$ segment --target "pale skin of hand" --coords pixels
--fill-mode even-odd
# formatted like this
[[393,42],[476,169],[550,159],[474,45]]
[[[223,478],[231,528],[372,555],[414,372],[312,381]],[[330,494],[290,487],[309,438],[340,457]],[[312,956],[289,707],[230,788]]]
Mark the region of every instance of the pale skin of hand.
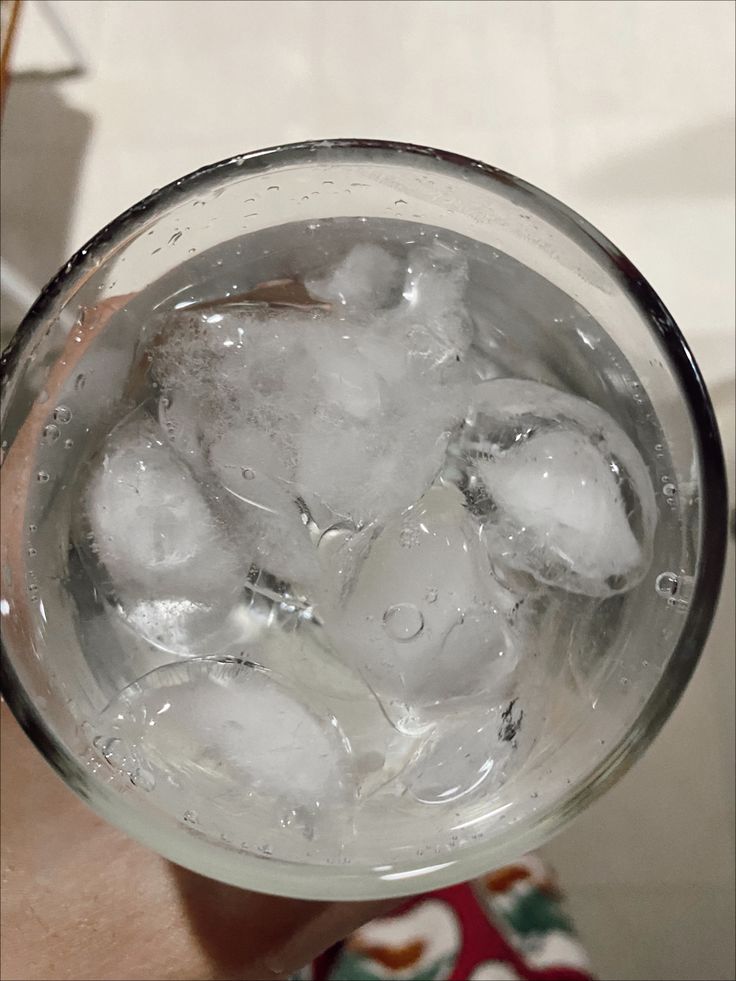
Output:
[[[397,906],[397,899],[356,903],[312,902],[267,896],[221,884],[181,869],[139,845],[95,815],[56,776],[27,739],[5,705],[1,705],[1,794],[0,801],[2,893],[0,940],[0,976],[6,981],[53,981],[57,979],[111,981],[214,981],[285,978],[368,920]],[[47,379],[47,401],[32,408],[3,465],[2,523],[4,534],[1,546],[3,567],[22,569],[24,502],[39,436],[51,406],[87,347],[128,297],[113,298],[84,314],[78,342],[74,331]],[[9,648],[18,650],[29,639],[30,612],[21,574],[2,587],[12,606],[3,628]]]

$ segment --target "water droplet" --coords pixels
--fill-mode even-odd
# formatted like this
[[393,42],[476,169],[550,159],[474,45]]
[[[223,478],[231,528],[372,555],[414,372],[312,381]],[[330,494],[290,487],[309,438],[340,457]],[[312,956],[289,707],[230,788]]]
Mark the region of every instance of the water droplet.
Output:
[[679,579],[677,575],[671,572],[663,572],[656,578],[655,589],[660,595],[668,597],[674,597],[678,590],[679,584]]
[[54,443],[59,439],[60,433],[59,429],[55,424],[50,424],[45,426],[42,432],[42,440],[46,445],[50,445]]
[[37,481],[43,483],[48,482],[51,476],[45,471],[38,471],[36,477],[37,475]]
[[103,736],[99,736],[94,739],[93,745],[102,755],[108,764],[112,766],[120,766],[124,759],[121,740],[115,737],[109,738]]
[[183,815],[183,820],[187,823],[193,825],[198,824],[198,816],[196,812],[192,810],[186,810]]
[[431,604],[436,602],[438,595],[438,589],[435,587],[430,587],[426,592],[425,597],[426,601]]
[[29,524],[28,529],[29,533],[34,534],[37,530],[37,525],[35,524]]
[[276,191],[280,190],[279,185],[272,185],[267,187],[267,191]]
[[671,483],[667,483],[662,486],[662,491],[666,498],[671,499],[675,497],[677,493],[677,489],[675,485]]
[[69,438],[65,440],[64,444],[64,448],[68,450],[73,448],[74,444],[74,441],[70,438]]
[[251,480],[255,478],[255,472],[250,468],[243,468],[241,472],[244,479]]
[[53,417],[55,421],[61,424],[68,424],[72,418],[72,412],[67,406],[61,405],[54,410]]
[[156,782],[154,774],[149,770],[140,766],[134,770],[130,777],[131,783],[135,786],[146,792],[151,792],[155,787]]
[[418,636],[424,627],[424,619],[422,613],[412,604],[395,604],[386,610],[383,616],[383,625],[388,635],[394,640],[400,642],[407,642]]
[[29,547],[28,550],[28,556],[30,557],[34,557],[37,555],[37,551],[34,547]]
[[75,380],[74,385],[75,390],[80,391],[83,389],[86,382],[86,377],[83,372],[76,376]]
[[172,234],[168,242],[169,245],[173,245],[181,238],[183,233],[179,230]]

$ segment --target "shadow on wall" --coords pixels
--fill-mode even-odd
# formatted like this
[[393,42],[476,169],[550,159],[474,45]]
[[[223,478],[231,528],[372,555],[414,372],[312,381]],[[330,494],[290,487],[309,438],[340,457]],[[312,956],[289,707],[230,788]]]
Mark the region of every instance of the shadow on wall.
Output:
[[580,184],[587,190],[605,189],[606,194],[630,198],[643,197],[714,197],[734,194],[734,118],[728,117],[694,128],[675,131],[650,146],[637,149],[634,153],[616,158],[580,177]]
[[30,304],[18,294],[30,291],[36,295],[70,256],[69,229],[85,151],[93,123],[88,115],[68,105],[49,79],[33,78],[14,78],[9,88],[2,124],[1,206],[3,219],[0,234],[0,253],[2,257],[4,278],[7,269],[15,283],[27,286],[14,295],[8,277],[3,288],[0,323],[3,345],[8,341]]

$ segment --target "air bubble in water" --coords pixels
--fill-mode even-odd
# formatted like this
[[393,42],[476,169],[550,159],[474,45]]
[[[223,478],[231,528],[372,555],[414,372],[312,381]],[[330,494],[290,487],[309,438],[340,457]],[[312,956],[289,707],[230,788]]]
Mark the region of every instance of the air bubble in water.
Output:
[[383,616],[383,625],[388,635],[395,641],[404,642],[410,641],[420,634],[424,625],[424,619],[422,614],[413,604],[405,603],[391,606],[385,612]]
[[61,405],[54,410],[53,417],[55,421],[61,424],[68,424],[72,418],[72,412],[67,406]]
[[667,483],[662,486],[662,491],[665,497],[670,499],[676,497],[677,489],[675,485],[671,483]]
[[656,590],[660,595],[668,597],[674,597],[678,590],[679,584],[679,579],[677,575],[671,572],[664,572],[657,577],[655,585]]
[[138,767],[131,775],[130,779],[132,784],[137,787],[146,792],[151,792],[155,787],[155,776],[151,771],[142,767]]
[[37,555],[37,551],[35,548],[31,547],[29,548],[28,549],[28,555],[29,557],[33,557]]
[[80,391],[83,389],[86,381],[86,377],[83,372],[76,376],[75,380],[74,385],[75,390]]
[[50,445],[56,442],[59,438],[60,432],[57,426],[53,424],[45,426],[42,433],[42,440],[46,445]]
[[244,479],[248,480],[252,480],[255,476],[255,472],[250,468],[243,468],[241,472]]
[[42,470],[37,472],[36,478],[38,482],[44,483],[49,481],[50,476],[46,471],[42,471]]
[[183,820],[187,823],[193,825],[198,824],[198,816],[196,812],[192,810],[186,810],[183,815]]
[[425,596],[426,602],[431,604],[436,602],[438,597],[438,589],[435,587],[430,587],[426,592]]
[[73,448],[74,444],[73,440],[70,438],[65,440],[64,445],[65,449],[69,450]]
[[100,752],[108,764],[112,766],[120,766],[124,760],[124,755],[122,751],[122,744],[121,740],[115,737],[109,738],[102,736],[98,736],[93,743],[94,747]]

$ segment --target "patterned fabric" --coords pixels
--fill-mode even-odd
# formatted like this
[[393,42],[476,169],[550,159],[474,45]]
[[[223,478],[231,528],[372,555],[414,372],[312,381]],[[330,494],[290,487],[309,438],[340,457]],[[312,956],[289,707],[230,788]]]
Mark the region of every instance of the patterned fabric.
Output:
[[383,981],[390,978],[405,981],[519,981],[523,979],[585,981],[591,977],[588,959],[561,904],[561,894],[548,869],[537,856],[530,855],[513,864],[468,883],[443,889],[411,899],[390,916],[371,921],[295,976],[294,981]]

